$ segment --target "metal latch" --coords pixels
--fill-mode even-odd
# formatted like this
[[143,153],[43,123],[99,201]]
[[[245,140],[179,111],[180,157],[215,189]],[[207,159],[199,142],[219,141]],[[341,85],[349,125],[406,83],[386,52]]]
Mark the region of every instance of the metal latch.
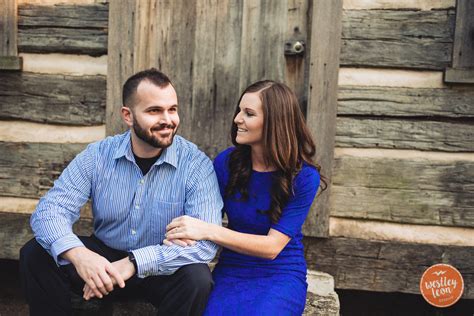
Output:
[[301,55],[304,53],[305,47],[305,42],[301,40],[288,40],[290,41],[286,41],[284,45],[284,54],[287,55]]

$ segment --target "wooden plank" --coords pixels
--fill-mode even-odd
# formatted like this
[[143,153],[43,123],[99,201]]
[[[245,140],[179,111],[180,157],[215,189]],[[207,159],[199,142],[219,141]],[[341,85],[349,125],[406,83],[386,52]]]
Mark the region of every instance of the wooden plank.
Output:
[[[316,162],[321,165],[323,175],[329,179],[331,178],[334,150],[334,145],[336,130],[337,94],[337,87],[339,64],[340,41],[342,12],[342,0],[328,1],[321,0],[312,2],[312,21],[310,41],[310,59],[307,122],[315,140],[317,150],[316,155]],[[329,200],[331,187],[329,182],[328,187],[316,200],[305,223],[303,230],[305,236],[329,236]]]
[[38,74],[31,73],[1,72],[0,78],[0,117],[5,119],[19,119],[37,122],[73,125],[94,125],[103,124],[105,113],[105,99],[106,79],[102,76],[73,76]]
[[106,30],[108,26],[108,3],[86,4],[71,4],[39,5],[35,4],[21,3],[18,7],[18,24],[22,27],[50,27],[73,28],[93,28]]
[[470,69],[474,72],[474,40],[473,36],[474,28],[474,2],[471,0],[457,0],[456,5],[456,23],[454,37],[454,41],[452,63],[452,67],[456,69]]
[[28,198],[37,198],[43,196],[52,186],[55,179],[57,179],[69,162],[81,151],[86,147],[86,144],[61,144],[39,143],[18,143],[0,142],[0,183],[0,196],[6,196]]
[[471,87],[459,87],[440,89],[388,87],[343,86],[339,86],[338,103],[338,115],[351,115],[403,117],[431,117],[470,118],[474,118],[474,89]]
[[395,67],[425,69],[443,69],[450,65],[454,31],[455,17],[454,10],[446,10],[417,11],[405,10],[345,10],[343,14],[342,44],[341,55],[341,65],[377,67]]
[[470,152],[474,151],[474,126],[470,120],[466,121],[439,121],[407,118],[401,119],[382,118],[378,119],[371,117],[367,118],[361,117],[337,117],[336,144],[338,147],[388,148],[430,150],[440,151],[461,152]]
[[17,0],[0,0],[0,56],[18,56],[17,43]]
[[[3,247],[0,247],[0,258],[5,259],[11,259],[18,260],[21,247],[33,237],[29,222],[30,215],[28,214],[0,213],[0,243]],[[92,234],[92,219],[80,219],[73,227],[74,232],[79,235],[88,236]]]
[[0,70],[22,70],[23,65],[23,61],[21,57],[13,56],[0,56]]
[[26,4],[19,5],[18,36],[18,48],[20,52],[33,53],[52,53],[87,54],[95,56],[106,54],[107,50],[108,4],[70,5],[65,4],[49,6]]
[[284,45],[286,38],[288,16],[288,6],[287,1],[258,0],[256,1],[248,0],[243,2],[240,70],[240,91],[244,89],[250,84],[259,80],[268,79],[279,81],[285,80],[285,58],[283,53]]
[[106,135],[112,135],[120,133],[127,129],[121,118],[122,96],[122,87],[128,77],[134,73],[134,56],[135,38],[134,22],[133,18],[136,13],[136,1],[129,1],[123,0],[121,1],[112,1],[109,6],[108,62],[107,66],[107,91],[106,114]]
[[300,105],[304,113],[306,113],[308,97],[306,91],[308,91],[309,73],[309,60],[310,56],[308,46],[308,35],[311,25],[309,22],[309,1],[305,0],[288,0],[288,20],[285,40],[295,40],[302,41],[306,44],[305,51],[302,55],[293,55],[285,56],[286,67],[285,72],[285,78],[284,82],[296,93]]
[[[215,116],[216,112],[215,95],[216,91],[215,72],[216,46],[217,34],[221,30],[217,30],[217,0],[198,0],[196,3],[195,28],[193,60],[193,70],[191,75],[192,85],[191,106],[188,112],[188,123],[191,118],[193,130],[188,132],[190,139],[207,152],[212,152],[213,157],[223,148],[216,148],[216,138],[220,139],[219,135],[214,136],[214,124],[209,124],[209,122],[214,122],[221,119]],[[199,133],[194,132],[199,129]]]
[[460,158],[438,160],[419,158],[392,158],[388,153],[386,157],[369,157],[339,156],[335,159],[334,170],[331,212],[331,216],[377,220],[401,223],[466,227],[474,227],[474,187],[471,182],[474,175],[474,161]]
[[473,68],[467,69],[463,69],[447,68],[444,75],[444,81],[448,83],[474,83],[474,66]]
[[217,20],[216,29],[219,30],[216,34],[214,75],[215,93],[213,97],[214,107],[212,122],[213,122],[213,143],[199,145],[212,157],[225,148],[231,145],[230,133],[231,125],[236,106],[241,92],[239,88],[240,76],[240,65],[242,26],[243,2],[239,0],[219,0],[217,3]]
[[308,264],[308,268],[328,273],[334,276],[336,289],[348,289],[384,292],[398,292],[419,294],[419,282],[423,273],[429,266],[439,263],[451,264],[459,270],[464,279],[464,291],[463,298],[470,299],[474,298],[474,247],[446,246],[363,240],[364,239],[334,238],[325,239],[311,238],[304,238],[306,260]]

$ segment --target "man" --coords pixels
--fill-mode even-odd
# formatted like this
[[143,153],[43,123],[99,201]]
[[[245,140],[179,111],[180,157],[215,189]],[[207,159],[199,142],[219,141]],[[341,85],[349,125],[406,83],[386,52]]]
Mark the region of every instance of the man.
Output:
[[[87,299],[94,298],[119,298],[143,297],[157,307],[159,315],[200,315],[204,309],[213,283],[207,264],[215,255],[218,246],[208,241],[187,241],[186,247],[162,245],[167,225],[176,216],[187,215],[220,225],[222,203],[216,178],[211,161],[193,144],[176,134],[179,124],[177,93],[168,77],[154,68],[136,74],[127,80],[123,88],[122,118],[130,129],[125,133],[91,144],[71,162],[51,189],[40,201],[31,218],[31,225],[35,235],[20,251],[20,272],[31,315],[71,315],[70,289]],[[92,203],[94,235],[87,237],[78,237],[72,231],[72,225],[79,217],[80,209],[90,198]]]

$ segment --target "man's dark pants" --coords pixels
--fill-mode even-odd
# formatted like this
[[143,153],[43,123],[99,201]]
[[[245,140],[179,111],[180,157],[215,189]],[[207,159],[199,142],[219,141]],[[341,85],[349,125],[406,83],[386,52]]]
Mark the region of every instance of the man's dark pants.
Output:
[[[205,308],[209,294],[213,285],[211,274],[207,264],[192,264],[184,266],[171,275],[165,276],[152,276],[142,279],[135,276],[126,281],[126,286],[122,289],[115,287],[111,293],[103,298],[107,300],[125,300],[135,298],[142,298],[153,304],[158,310],[158,315],[201,315]],[[32,239],[20,250],[20,270],[22,286],[28,303],[30,307],[30,315],[70,315],[72,311],[70,290],[81,296],[83,295],[84,281],[80,278],[72,264],[58,267],[51,256],[38,244],[36,240]],[[111,262],[121,259],[127,256],[126,252],[116,250],[108,247],[94,236],[89,237],[79,237],[86,247],[106,258]]]

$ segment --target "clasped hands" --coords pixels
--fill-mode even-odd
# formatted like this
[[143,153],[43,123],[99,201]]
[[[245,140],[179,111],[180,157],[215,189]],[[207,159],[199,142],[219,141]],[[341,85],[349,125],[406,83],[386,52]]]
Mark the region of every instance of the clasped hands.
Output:
[[102,256],[84,247],[76,247],[65,252],[62,256],[73,264],[78,274],[85,282],[83,290],[83,297],[86,301],[93,297],[101,298],[105,295],[107,295],[114,289],[114,285],[117,285],[121,288],[125,287],[125,282],[135,274],[135,269],[133,265],[127,257],[112,263]]

